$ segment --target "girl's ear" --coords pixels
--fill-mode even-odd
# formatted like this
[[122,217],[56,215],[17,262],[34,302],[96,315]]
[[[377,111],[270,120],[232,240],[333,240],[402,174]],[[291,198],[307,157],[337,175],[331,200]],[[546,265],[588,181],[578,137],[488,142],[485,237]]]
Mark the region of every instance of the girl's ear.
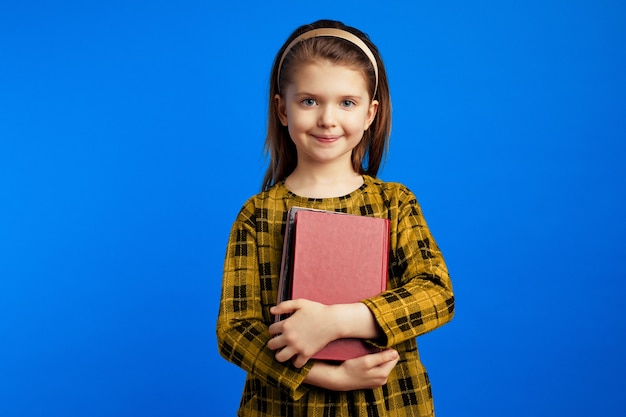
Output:
[[365,131],[368,129],[373,122],[377,113],[378,105],[379,107],[379,102],[376,100],[372,100],[369,107],[365,123],[364,130]]
[[276,105],[276,109],[277,115],[280,121],[283,126],[288,126],[288,120],[286,110],[286,103],[278,93],[274,97]]

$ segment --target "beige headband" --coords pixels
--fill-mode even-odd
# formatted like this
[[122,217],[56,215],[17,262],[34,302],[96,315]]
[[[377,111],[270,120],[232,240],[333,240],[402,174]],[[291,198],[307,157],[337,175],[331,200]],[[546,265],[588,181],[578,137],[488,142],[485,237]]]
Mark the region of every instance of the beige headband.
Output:
[[340,38],[349,41],[361,49],[367,56],[371,62],[374,69],[376,82],[373,96],[376,96],[378,81],[378,67],[376,59],[369,47],[357,36],[345,30],[334,28],[321,28],[308,31],[295,38],[285,49],[280,59],[277,73],[278,77],[278,83],[280,83],[280,75],[284,59],[293,47],[298,43],[304,40],[316,37],[322,37],[324,36]]

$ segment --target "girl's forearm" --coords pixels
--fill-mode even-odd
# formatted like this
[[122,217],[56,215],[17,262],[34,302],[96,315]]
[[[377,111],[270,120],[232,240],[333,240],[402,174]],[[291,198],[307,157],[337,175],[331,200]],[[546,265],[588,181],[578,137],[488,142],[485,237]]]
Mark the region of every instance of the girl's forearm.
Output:
[[338,338],[376,339],[382,335],[381,331],[371,311],[365,304],[359,302],[351,304],[339,304],[331,306],[333,310],[333,316],[336,320],[337,332]]
[[338,366],[320,361],[315,361],[313,365],[304,380],[304,383],[326,389],[333,390],[341,390],[337,375],[336,376]]
[[398,362],[399,358],[397,351],[388,349],[377,353],[371,354],[348,360],[338,365],[328,363],[321,361],[315,361],[309,372],[305,378],[304,383],[331,390],[338,391],[344,391],[369,388],[378,388],[386,383],[390,373]]

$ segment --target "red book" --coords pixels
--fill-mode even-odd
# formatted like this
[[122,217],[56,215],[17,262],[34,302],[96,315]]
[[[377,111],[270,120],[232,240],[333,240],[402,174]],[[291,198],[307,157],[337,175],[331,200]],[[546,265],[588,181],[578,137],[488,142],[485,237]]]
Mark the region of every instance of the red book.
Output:
[[[294,207],[289,212],[285,234],[278,294],[278,303],[285,300],[302,298],[329,305],[334,304],[353,303],[378,295],[386,289],[389,245],[389,220],[364,216]],[[314,359],[341,361],[381,350],[365,343],[360,339],[341,339],[332,342],[315,355]]]

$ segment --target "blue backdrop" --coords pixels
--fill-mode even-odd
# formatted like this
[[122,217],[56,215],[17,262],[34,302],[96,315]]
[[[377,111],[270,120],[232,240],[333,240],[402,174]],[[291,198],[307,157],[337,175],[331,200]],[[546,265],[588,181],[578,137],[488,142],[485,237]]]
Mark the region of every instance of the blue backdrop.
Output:
[[317,1],[313,3],[175,1],[24,1],[0,5],[0,416],[192,416],[235,415],[244,373],[218,356],[215,325],[225,244],[231,223],[246,198],[258,191],[266,162],[262,156],[269,70],[277,49],[296,26],[321,18],[339,19],[366,31],[382,51],[389,73],[394,109],[394,123],[389,156],[380,177],[405,183],[417,194],[432,230],[445,254],[456,290],[457,314],[452,323],[419,339],[423,359],[430,372],[438,417],[626,415],[624,342],[626,322],[621,304],[626,294],[625,196],[626,84],[626,3],[618,1],[445,1],[433,2]]

